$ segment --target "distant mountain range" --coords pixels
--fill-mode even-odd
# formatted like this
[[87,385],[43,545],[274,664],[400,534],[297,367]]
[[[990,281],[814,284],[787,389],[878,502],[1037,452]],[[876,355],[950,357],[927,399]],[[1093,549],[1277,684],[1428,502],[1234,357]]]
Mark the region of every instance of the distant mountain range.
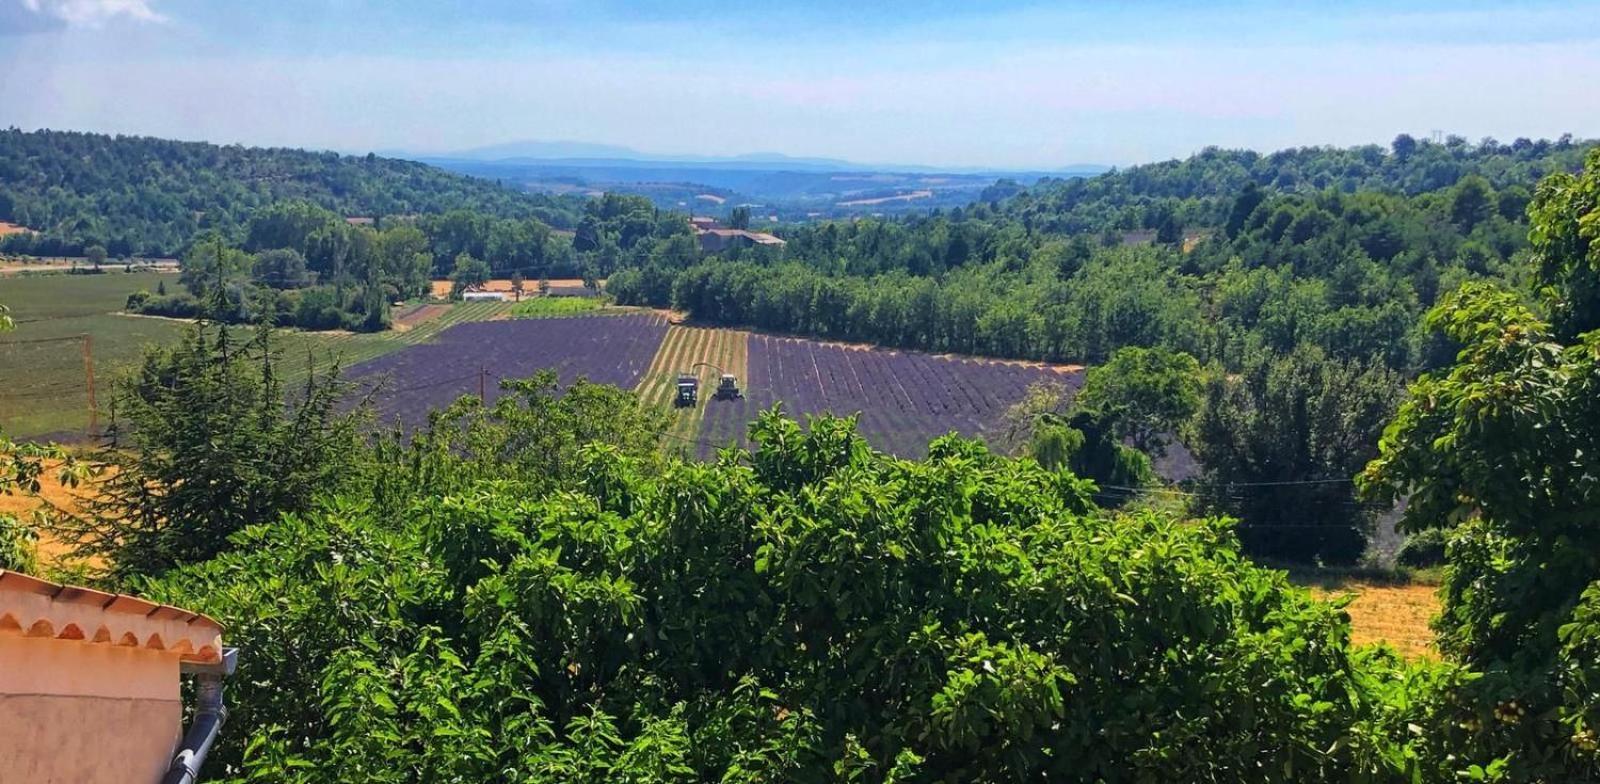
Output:
[[554,194],[628,193],[647,197],[662,208],[720,215],[738,205],[749,205],[771,219],[792,220],[956,208],[980,198],[996,181],[1006,179],[1028,186],[1044,178],[1069,178],[1099,175],[1111,167],[1096,165],[1075,165],[1053,170],[1013,170],[973,167],[934,167],[922,165],[866,164],[839,159],[758,153],[724,156],[654,154],[619,146],[576,142],[520,141],[444,153],[381,151],[384,156],[408,158],[463,174],[496,180],[524,191]]
[[1087,176],[1105,172],[1112,167],[1096,164],[1073,164],[1054,169],[1015,169],[965,166],[941,167],[918,164],[871,164],[833,158],[794,156],[773,152],[760,152],[727,156],[649,153],[622,146],[581,142],[524,140],[454,151],[428,152],[397,150],[377,151],[379,155],[436,163],[452,161],[465,162],[575,166],[606,168],[658,168],[662,164],[671,164],[674,169],[697,167],[740,170],[793,171],[886,172],[924,174],[1017,175],[1033,179],[1043,176]]

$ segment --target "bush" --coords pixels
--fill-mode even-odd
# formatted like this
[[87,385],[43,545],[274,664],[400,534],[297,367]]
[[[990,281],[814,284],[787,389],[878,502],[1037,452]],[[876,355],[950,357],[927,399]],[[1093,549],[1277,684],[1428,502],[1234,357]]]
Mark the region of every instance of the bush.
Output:
[[9,570],[32,574],[38,572],[37,547],[37,536],[32,527],[12,515],[0,513],[0,570]]
[[[185,293],[152,296],[145,292],[136,292],[128,300],[128,310],[141,314],[177,318],[192,319],[200,316],[202,309],[199,302],[192,295]],[[135,300],[141,294],[147,295],[139,299],[135,308]]]
[[1396,562],[1404,567],[1425,568],[1439,566],[1445,563],[1445,533],[1439,529],[1429,529],[1409,536],[1396,555]]

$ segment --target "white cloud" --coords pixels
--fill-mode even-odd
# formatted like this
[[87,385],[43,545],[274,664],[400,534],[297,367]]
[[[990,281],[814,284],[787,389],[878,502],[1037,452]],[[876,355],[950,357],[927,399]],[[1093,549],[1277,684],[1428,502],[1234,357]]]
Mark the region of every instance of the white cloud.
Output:
[[150,7],[150,0],[22,0],[23,6],[35,13],[51,17],[72,26],[98,27],[113,19],[124,17],[143,22],[163,22],[167,19]]

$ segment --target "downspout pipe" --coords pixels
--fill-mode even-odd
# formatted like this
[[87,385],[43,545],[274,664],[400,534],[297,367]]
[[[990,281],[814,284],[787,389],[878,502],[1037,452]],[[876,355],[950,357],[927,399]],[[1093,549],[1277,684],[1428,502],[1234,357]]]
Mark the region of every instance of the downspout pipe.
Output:
[[221,731],[227,717],[223,696],[223,680],[233,673],[237,665],[237,649],[224,649],[221,661],[215,664],[183,665],[183,673],[195,676],[196,700],[192,722],[182,742],[182,749],[176,754],[161,784],[194,784],[199,781],[200,769]]

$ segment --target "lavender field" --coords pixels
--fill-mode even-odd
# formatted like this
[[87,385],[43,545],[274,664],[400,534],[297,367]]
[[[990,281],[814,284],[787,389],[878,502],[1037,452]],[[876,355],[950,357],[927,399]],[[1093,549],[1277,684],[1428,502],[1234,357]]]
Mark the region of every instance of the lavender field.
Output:
[[702,456],[729,442],[744,444],[745,425],[762,410],[781,400],[785,411],[796,418],[828,412],[844,415],[860,412],[859,430],[875,448],[903,456],[925,456],[928,440],[953,430],[973,437],[992,437],[1006,409],[1021,399],[1029,386],[1040,381],[1053,381],[1075,389],[1083,376],[1046,367],[885,350],[848,347],[805,340],[752,334],[748,339],[748,375],[745,401],[708,401],[700,433]]
[[[1082,374],[1048,367],[856,347],[724,330],[669,326],[660,315],[641,314],[609,317],[562,317],[460,323],[439,332],[434,338],[352,367],[348,374],[365,389],[372,389],[380,421],[412,427],[424,422],[428,412],[478,391],[481,372],[488,400],[497,399],[499,379],[528,377],[545,368],[556,369],[564,383],[580,377],[639,391],[645,399],[672,412],[669,440],[678,447],[705,459],[728,444],[746,445],[747,424],[778,401],[795,418],[826,413],[859,414],[859,430],[875,448],[908,457],[922,457],[930,440],[949,431],[994,440],[1005,410],[1021,399],[1030,385],[1045,380],[1076,388]],[[669,408],[675,381],[680,372],[698,372],[705,391],[699,406],[687,409]],[[709,394],[718,372],[735,372],[746,394],[743,400],[719,401]]]
[[660,315],[642,315],[488,321],[457,324],[439,333],[432,342],[421,343],[351,367],[346,374],[363,389],[371,389],[380,421],[412,427],[424,422],[429,411],[446,406],[464,394],[478,394],[481,372],[488,401],[499,397],[498,380],[528,377],[545,368],[556,370],[565,384],[581,377],[630,389],[637,385],[656,354],[668,327]]

